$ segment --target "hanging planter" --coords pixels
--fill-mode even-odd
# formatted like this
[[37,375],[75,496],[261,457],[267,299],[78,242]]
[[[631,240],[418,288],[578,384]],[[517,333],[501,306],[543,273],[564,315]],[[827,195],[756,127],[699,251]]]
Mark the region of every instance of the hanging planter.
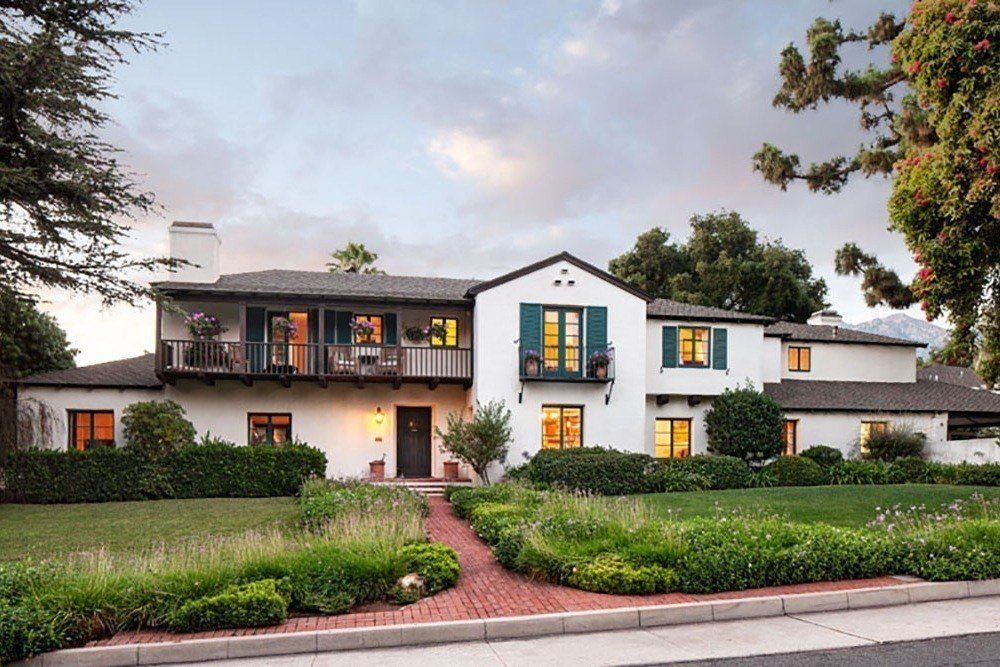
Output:
[[229,329],[224,327],[216,316],[199,311],[187,315],[185,318],[185,324],[190,334],[194,340],[203,341],[211,341]]
[[298,325],[292,320],[286,317],[277,317],[272,320],[272,333],[281,334],[286,340],[296,338],[298,335]]

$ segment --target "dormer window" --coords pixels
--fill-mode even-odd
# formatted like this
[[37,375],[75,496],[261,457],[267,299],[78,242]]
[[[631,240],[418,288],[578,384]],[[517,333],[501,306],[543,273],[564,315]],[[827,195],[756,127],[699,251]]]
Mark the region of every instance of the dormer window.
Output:
[[788,349],[788,370],[792,372],[810,372],[811,368],[811,348],[806,346],[790,346]]

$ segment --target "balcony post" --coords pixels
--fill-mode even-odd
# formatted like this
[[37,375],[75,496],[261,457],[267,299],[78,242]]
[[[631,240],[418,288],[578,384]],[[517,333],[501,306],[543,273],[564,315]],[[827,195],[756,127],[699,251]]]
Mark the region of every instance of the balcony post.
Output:
[[155,366],[156,372],[160,372],[163,367],[162,322],[162,306],[159,300],[156,301],[155,325],[156,329],[155,340],[155,348],[154,352],[155,358]]

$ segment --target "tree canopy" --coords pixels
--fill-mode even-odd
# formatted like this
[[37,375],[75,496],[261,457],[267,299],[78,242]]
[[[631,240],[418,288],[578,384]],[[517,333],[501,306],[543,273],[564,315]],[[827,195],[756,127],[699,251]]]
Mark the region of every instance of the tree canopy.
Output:
[[129,232],[128,221],[156,210],[153,195],[140,189],[135,178],[119,161],[121,151],[99,137],[109,118],[104,105],[117,96],[111,88],[114,68],[126,62],[126,54],[155,49],[159,36],[122,29],[117,23],[135,9],[132,0],[0,0],[0,167],[0,282],[22,296],[42,286],[97,293],[106,301],[134,302],[152,291],[127,279],[129,272],[177,265],[171,260],[133,258],[120,247]]
[[779,241],[763,240],[737,212],[726,211],[691,217],[691,234],[685,243],[671,242],[670,234],[662,228],[654,228],[639,235],[633,248],[610,261],[609,270],[618,277],[655,296],[695,304],[731,309],[803,323],[811,314],[824,306],[827,287],[822,278],[813,278],[811,266],[801,250],[790,249]]
[[374,266],[378,258],[377,254],[368,250],[363,243],[351,241],[343,248],[331,253],[332,261],[326,264],[330,273],[338,273],[384,274],[385,272]]
[[[1000,4],[985,0],[916,0],[903,18],[884,13],[864,32],[845,31],[839,22],[818,18],[807,31],[809,64],[794,44],[782,51],[780,70],[782,83],[773,105],[798,113],[838,99],[859,106],[862,129],[872,137],[852,156],[836,156],[802,170],[799,157],[766,143],[753,159],[754,169],[783,189],[796,180],[803,180],[812,191],[839,193],[854,175],[891,177],[893,190],[887,203],[891,229],[900,232],[920,269],[909,284],[855,244],[846,244],[837,254],[837,272],[861,276],[867,302],[901,308],[919,302],[929,319],[946,315],[952,326],[952,339],[946,350],[947,361],[976,360],[978,373],[992,386],[1000,383],[1000,99]],[[842,68],[842,50],[852,44],[865,45],[884,60],[861,71]]]

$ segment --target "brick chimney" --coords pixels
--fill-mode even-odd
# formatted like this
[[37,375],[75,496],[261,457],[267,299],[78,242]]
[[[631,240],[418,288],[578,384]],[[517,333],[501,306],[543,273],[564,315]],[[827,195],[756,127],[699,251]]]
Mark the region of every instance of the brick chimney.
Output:
[[168,280],[181,282],[204,283],[215,283],[220,276],[219,251],[221,241],[212,223],[176,221],[169,227],[169,250],[171,258],[187,260],[191,264],[180,267],[169,275]]

